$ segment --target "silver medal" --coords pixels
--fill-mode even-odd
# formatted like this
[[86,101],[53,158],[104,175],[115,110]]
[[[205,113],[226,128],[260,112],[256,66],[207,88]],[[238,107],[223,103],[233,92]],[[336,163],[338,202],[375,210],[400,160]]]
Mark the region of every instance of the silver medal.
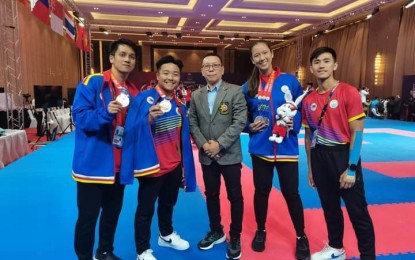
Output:
[[128,106],[130,101],[129,100],[129,96],[123,93],[120,94],[116,97],[116,101],[120,103],[123,106],[121,107],[126,107]]
[[169,100],[163,99],[159,104],[161,108],[161,110],[165,113],[170,111],[172,107],[172,106]]

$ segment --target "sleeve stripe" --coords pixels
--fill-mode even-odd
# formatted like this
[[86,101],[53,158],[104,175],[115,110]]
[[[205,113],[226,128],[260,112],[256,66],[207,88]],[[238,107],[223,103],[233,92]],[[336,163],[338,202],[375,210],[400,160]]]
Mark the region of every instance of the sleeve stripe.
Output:
[[349,118],[348,122],[351,122],[365,117],[365,113],[363,111],[362,113],[356,116]]

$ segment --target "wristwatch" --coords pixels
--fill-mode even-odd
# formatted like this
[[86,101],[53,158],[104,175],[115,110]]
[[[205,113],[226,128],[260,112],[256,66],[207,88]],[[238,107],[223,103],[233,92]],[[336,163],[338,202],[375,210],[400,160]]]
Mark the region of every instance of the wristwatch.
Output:
[[357,165],[355,164],[351,164],[350,163],[349,168],[351,171],[356,171],[357,169]]

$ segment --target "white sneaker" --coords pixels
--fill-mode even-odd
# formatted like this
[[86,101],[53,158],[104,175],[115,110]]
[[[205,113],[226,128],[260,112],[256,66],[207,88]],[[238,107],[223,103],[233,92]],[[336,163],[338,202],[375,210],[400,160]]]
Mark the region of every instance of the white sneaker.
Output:
[[149,249],[148,249],[147,250],[137,256],[137,260],[157,260],[153,255],[153,250]]
[[159,246],[170,247],[177,250],[185,250],[189,248],[190,247],[189,242],[183,239],[174,231],[173,233],[167,236],[162,237],[164,236],[159,235],[158,242],[158,244]]
[[331,247],[327,244],[322,250],[311,255],[311,260],[331,260],[333,259],[338,260],[345,260],[346,258],[346,253],[344,249],[336,249]]

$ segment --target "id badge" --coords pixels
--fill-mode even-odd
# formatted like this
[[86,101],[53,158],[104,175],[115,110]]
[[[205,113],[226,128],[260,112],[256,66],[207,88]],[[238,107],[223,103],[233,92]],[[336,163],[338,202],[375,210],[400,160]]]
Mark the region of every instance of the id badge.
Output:
[[318,136],[318,130],[316,129],[313,133],[313,137],[311,143],[311,148],[314,148],[316,144],[317,134]]
[[122,148],[123,141],[124,127],[120,126],[116,126],[115,132],[114,133],[113,142],[112,142],[114,146],[118,148]]

